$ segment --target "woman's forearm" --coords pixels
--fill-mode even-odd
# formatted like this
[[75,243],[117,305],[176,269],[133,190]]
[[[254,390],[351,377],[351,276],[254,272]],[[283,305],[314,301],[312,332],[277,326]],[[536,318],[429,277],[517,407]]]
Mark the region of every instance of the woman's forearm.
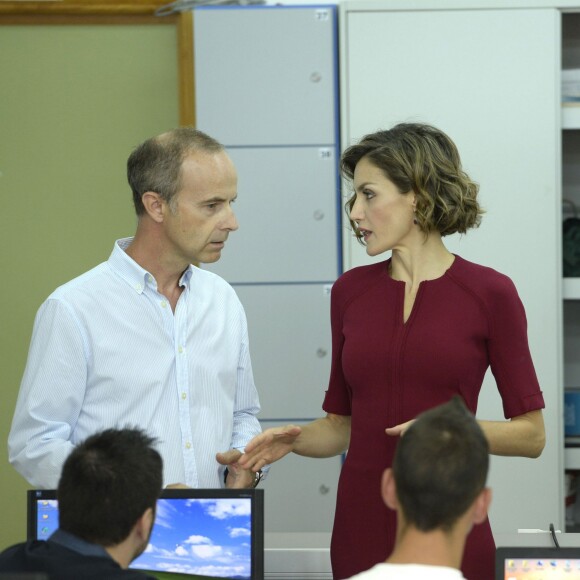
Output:
[[335,456],[347,451],[350,439],[351,417],[347,416],[328,414],[326,417],[318,419],[306,425],[302,426],[302,431],[295,441],[293,452],[299,455],[311,457],[322,458]]
[[478,421],[488,441],[491,454],[505,456],[518,456],[536,458],[540,456],[545,445],[545,431],[542,410],[529,412],[515,417],[508,421],[490,421],[482,420]]

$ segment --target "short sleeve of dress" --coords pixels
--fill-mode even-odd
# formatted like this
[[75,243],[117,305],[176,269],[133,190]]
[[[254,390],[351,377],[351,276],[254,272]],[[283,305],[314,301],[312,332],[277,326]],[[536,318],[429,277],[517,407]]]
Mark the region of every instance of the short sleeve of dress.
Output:
[[344,302],[342,299],[344,287],[343,280],[339,279],[333,286],[331,294],[331,320],[332,348],[331,369],[328,388],[322,407],[325,412],[340,415],[351,415],[351,393],[345,379],[342,367],[342,351],[344,343],[344,338],[342,324],[344,309]]
[[525,311],[514,284],[508,277],[500,275],[491,288],[486,299],[490,324],[490,337],[488,343],[490,366],[503,402],[504,417],[511,418],[532,411],[544,408],[544,401],[531,356],[527,334],[527,321]]

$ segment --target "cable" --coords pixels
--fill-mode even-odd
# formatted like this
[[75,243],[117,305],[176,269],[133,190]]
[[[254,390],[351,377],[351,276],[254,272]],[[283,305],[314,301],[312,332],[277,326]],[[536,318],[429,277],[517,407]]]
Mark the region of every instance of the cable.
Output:
[[554,543],[556,548],[560,548],[556,535],[555,528],[553,523],[550,523],[549,528]]

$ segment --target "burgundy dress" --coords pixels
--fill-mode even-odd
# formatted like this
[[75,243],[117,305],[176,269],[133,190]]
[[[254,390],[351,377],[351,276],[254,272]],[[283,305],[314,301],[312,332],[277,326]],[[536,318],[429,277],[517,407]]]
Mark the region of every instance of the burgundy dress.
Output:
[[[503,274],[457,257],[442,278],[420,283],[412,311],[405,324],[403,318],[405,283],[393,280],[388,273],[388,261],[347,271],[334,285],[331,294],[332,364],[329,386],[323,406],[327,413],[352,416],[350,448],[340,475],[331,547],[333,573],[336,580],[347,578],[385,560],[393,548],[397,516],[383,504],[380,491],[381,473],[391,465],[398,438],[386,436],[384,429],[415,418],[422,411],[447,401],[458,393],[472,412],[476,413],[478,397],[486,369],[491,366],[503,403],[505,417],[509,418],[545,407],[529,351],[525,311],[511,280]],[[467,580],[489,580],[494,578],[494,541],[487,521],[474,527],[467,540],[462,569]]]

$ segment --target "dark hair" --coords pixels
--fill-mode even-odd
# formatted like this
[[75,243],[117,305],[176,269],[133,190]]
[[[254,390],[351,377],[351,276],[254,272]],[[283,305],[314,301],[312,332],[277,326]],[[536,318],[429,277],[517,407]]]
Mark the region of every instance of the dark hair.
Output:
[[145,211],[142,201],[143,194],[149,191],[158,193],[169,205],[181,186],[181,167],[185,157],[197,151],[213,154],[221,152],[225,149],[219,142],[202,132],[191,127],[181,127],[147,140],[135,148],[127,160],[127,175],[129,184],[132,190],[134,204],[137,215],[142,215]]
[[57,491],[59,510],[59,527],[89,542],[105,546],[114,546],[126,539],[136,522],[148,508],[154,509],[162,488],[162,457],[152,446],[155,440],[139,429],[109,429],[91,436],[75,448],[64,463]]
[[[385,176],[395,184],[402,195],[413,191],[416,196],[416,208],[415,219],[425,235],[434,229],[444,236],[458,232],[465,233],[467,229],[479,226],[483,212],[477,201],[479,186],[463,171],[458,150],[453,142],[445,133],[430,125],[414,123],[402,123],[388,130],[367,135],[358,143],[346,149],[341,158],[341,173],[352,182],[356,165],[364,157],[384,172]],[[349,217],[357,195],[352,195],[344,206]],[[358,240],[362,242],[362,238],[355,223],[348,217]]]
[[485,486],[489,463],[489,448],[487,440],[473,415],[469,412],[460,398],[456,396],[449,402],[421,414],[400,439],[393,462],[393,471],[398,499],[407,523],[425,532],[438,528],[448,532],[460,516],[464,514]]

